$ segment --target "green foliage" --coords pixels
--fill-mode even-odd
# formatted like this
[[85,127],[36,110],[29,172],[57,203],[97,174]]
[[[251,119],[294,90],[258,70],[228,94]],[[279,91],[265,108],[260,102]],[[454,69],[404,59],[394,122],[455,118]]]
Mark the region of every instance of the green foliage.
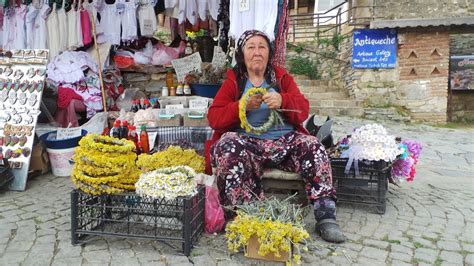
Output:
[[332,34],[334,35],[330,38],[318,38],[318,33],[316,33],[316,38],[319,46],[321,46],[327,48],[332,48],[336,51],[339,51],[339,46],[343,41],[346,37],[340,34]]
[[289,59],[289,66],[290,64],[289,70],[291,74],[296,74],[305,75],[309,77],[310,79],[314,80],[319,78],[318,67],[318,63],[308,58],[300,56],[295,56],[295,57]]
[[299,54],[304,51],[304,44],[300,43],[294,44],[288,43],[288,49],[292,50]]

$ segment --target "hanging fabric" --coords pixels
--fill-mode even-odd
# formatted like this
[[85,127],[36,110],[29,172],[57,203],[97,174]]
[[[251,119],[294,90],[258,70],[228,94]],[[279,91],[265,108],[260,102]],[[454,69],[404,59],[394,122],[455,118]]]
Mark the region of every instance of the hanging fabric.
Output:
[[[67,49],[70,50],[74,50],[78,48],[78,42],[79,44],[77,29],[77,25],[78,23],[75,9],[76,3],[76,1],[74,0],[72,4],[71,9],[66,13],[67,21]],[[67,0],[62,0],[65,1]]]
[[3,22],[3,31],[2,38],[3,44],[2,42],[3,49],[11,49],[11,47],[14,31],[13,33],[14,14],[14,10],[12,7],[8,7],[4,9]]
[[12,42],[12,49],[25,49],[26,47],[26,38],[25,25],[25,21],[27,10],[27,6],[22,4],[18,5],[20,6],[15,7],[14,18],[13,31],[13,35],[11,40]]
[[219,45],[225,53],[226,52],[227,52],[229,41],[228,34],[230,26],[229,11],[230,0],[221,0],[219,8],[218,20],[219,26]]
[[147,2],[140,5],[138,9],[138,16],[140,31],[142,36],[145,36],[152,37],[154,33],[157,29],[157,22],[155,13],[154,9],[152,5],[148,0]]
[[74,11],[76,18],[76,30],[75,28],[76,36],[76,40],[77,40],[76,44],[77,48],[82,47],[83,45],[82,29],[81,18],[81,6],[80,1],[82,0],[77,0],[76,4],[74,7]]
[[59,22],[58,17],[56,4],[54,1],[53,4],[51,12],[48,17],[46,21],[46,25],[48,34],[48,39],[47,37],[48,43],[49,53],[50,59],[54,58],[55,56],[59,54],[60,48],[60,31],[58,25]]
[[25,17],[26,31],[26,48],[29,49],[34,49],[34,26],[36,18],[38,15],[40,10],[35,7],[35,6],[31,4],[27,6],[26,19]]
[[[105,41],[113,45],[120,45],[120,41],[121,37],[120,33],[121,31],[121,16],[119,12],[117,12],[118,8],[117,6],[117,2],[112,3],[114,4],[109,4],[105,3],[100,11],[101,18],[100,23],[100,28],[108,30],[104,30],[104,37]],[[121,9],[123,10],[123,6]]]
[[83,45],[86,46],[92,43],[91,24],[91,20],[92,20],[89,15],[89,13],[84,7],[84,2],[81,7],[80,14],[80,20],[81,24],[82,34]]
[[235,39],[239,39],[243,32],[254,29],[262,31],[268,36],[271,42],[275,39],[274,32],[275,25],[278,13],[278,0],[249,0],[249,8],[242,10],[240,5],[240,1],[232,1],[229,8],[230,26],[229,35]]
[[52,10],[51,9],[47,4],[43,3],[39,9],[38,14],[35,18],[33,26],[33,33],[32,31],[33,39],[33,48],[36,49],[46,49],[47,47],[47,43],[48,33],[46,23],[48,17],[48,13]]
[[273,64],[277,66],[284,67],[285,66],[286,44],[286,40],[288,35],[289,25],[289,0],[280,0],[279,3],[278,19],[275,28],[275,46],[274,44],[275,50],[273,60]]
[[121,13],[121,23],[122,29],[121,40],[124,41],[131,41],[137,39],[138,35],[137,30],[137,10],[138,4],[137,0],[128,0],[126,1],[121,3],[119,3],[123,5],[123,10]]

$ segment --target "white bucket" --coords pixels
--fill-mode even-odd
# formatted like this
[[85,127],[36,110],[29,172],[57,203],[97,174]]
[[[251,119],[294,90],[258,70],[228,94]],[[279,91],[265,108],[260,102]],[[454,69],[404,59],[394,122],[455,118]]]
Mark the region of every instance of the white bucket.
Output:
[[72,169],[73,165],[71,161],[74,154],[75,146],[74,148],[62,149],[51,149],[47,148],[47,150],[51,164],[52,170],[53,175],[57,176],[64,177],[70,176]]

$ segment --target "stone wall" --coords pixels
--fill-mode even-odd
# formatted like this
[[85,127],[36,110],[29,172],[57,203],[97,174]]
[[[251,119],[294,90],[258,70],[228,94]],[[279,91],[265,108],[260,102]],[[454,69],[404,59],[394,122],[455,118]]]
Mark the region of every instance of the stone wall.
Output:
[[450,40],[450,45],[451,55],[459,55],[474,54],[474,33],[468,33],[464,34],[452,34]]
[[450,111],[450,121],[465,122],[474,122],[474,93],[470,91],[457,91],[451,95],[451,99],[449,103]]
[[426,29],[422,31],[399,31],[399,38],[403,40],[403,44],[399,45],[398,56],[398,70],[400,74],[400,79],[396,95],[391,100],[396,104],[406,106],[414,120],[439,123],[447,122],[447,104],[449,61],[449,32],[445,31],[437,31]]
[[440,1],[432,0],[374,0],[375,8],[375,15],[376,19],[383,20],[403,19],[424,18],[436,18],[453,17],[474,16],[474,5],[472,4],[472,0],[438,0]]

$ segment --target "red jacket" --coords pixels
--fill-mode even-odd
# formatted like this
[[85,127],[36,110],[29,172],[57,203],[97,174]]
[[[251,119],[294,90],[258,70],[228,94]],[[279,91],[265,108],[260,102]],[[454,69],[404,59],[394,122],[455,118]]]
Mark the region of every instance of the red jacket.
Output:
[[[215,143],[220,137],[224,133],[240,125],[239,112],[238,108],[240,95],[235,75],[232,69],[227,70],[227,78],[224,82],[214,98],[213,102],[208,111],[207,117],[210,125],[214,130],[211,140],[206,141],[206,173],[211,174],[209,151],[211,145]],[[275,71],[278,88],[280,88],[280,93],[282,97],[282,104],[281,109],[287,109],[300,110],[301,112],[285,112],[280,113],[286,118],[286,121],[294,125],[296,130],[307,134],[308,133],[302,124],[308,117],[309,109],[309,102],[299,90],[292,76],[282,68],[275,66]]]

